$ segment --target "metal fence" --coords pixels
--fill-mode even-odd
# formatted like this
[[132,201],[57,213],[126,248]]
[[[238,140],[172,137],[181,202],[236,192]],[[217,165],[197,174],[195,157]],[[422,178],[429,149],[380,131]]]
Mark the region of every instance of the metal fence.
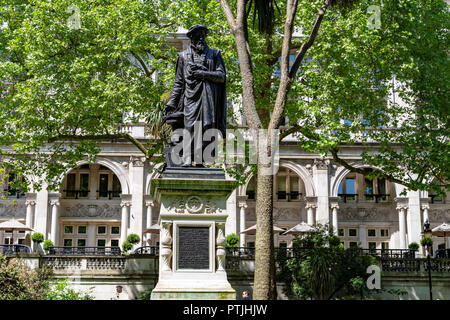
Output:
[[118,247],[83,247],[77,246],[79,247],[61,246],[54,246],[48,248],[48,254],[51,255],[121,255],[121,249]]
[[11,255],[19,253],[30,253],[33,251],[32,250],[29,246],[18,244],[14,244],[12,245],[0,245],[0,254],[7,255]]

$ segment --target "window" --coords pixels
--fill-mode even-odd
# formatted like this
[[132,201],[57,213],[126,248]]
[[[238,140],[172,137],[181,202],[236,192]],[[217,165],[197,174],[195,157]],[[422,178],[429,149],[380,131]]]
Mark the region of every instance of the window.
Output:
[[389,235],[388,229],[381,229],[380,232],[380,236],[383,237],[388,237]]
[[119,180],[117,176],[115,175],[113,175],[112,193],[112,197],[120,197],[121,192],[121,185]]
[[111,234],[120,234],[120,227],[116,226],[112,226],[114,227],[111,227]]
[[119,240],[115,239],[111,240],[111,246],[114,247],[118,247],[119,245]]
[[376,230],[374,229],[368,229],[368,236],[371,237],[375,237],[376,235]]
[[78,234],[86,234],[87,227],[85,226],[78,226]]
[[255,177],[252,177],[247,186],[246,194],[249,200],[255,200]]
[[97,229],[97,234],[106,234],[106,226],[98,226]]
[[278,200],[286,200],[286,176],[281,176],[277,175],[276,180],[277,178],[277,183],[278,187],[277,192],[277,196]]
[[64,234],[73,234],[73,226],[64,226]]
[[99,189],[99,197],[108,197],[108,181],[109,175],[107,174],[100,174]]
[[78,239],[77,242],[77,246],[81,247],[85,247],[86,245],[86,239]]
[[356,195],[355,178],[353,177],[347,177],[340,183],[338,191],[338,195],[344,202],[351,201],[355,201],[356,199]]
[[65,246],[71,247],[72,245],[72,239],[64,239],[63,244]]
[[368,242],[368,248],[371,249],[376,249],[376,242]]
[[365,199],[369,201],[373,201],[374,199],[374,195],[373,197],[374,191],[373,184],[373,180],[370,180],[366,178],[364,179],[365,187],[364,191]]
[[83,174],[80,174],[80,197],[87,197],[89,193],[89,174],[85,173],[81,173]]
[[344,229],[338,229],[338,236],[342,236],[342,238],[345,234],[344,233]]
[[358,247],[358,246],[357,242],[349,242],[349,246],[350,248],[357,247]]
[[21,238],[22,239],[18,239],[18,244],[23,244],[21,245],[25,244],[25,239]]
[[22,189],[22,183],[26,180],[21,176],[11,172],[7,174],[7,182],[6,180],[7,187],[6,191],[8,197],[15,197],[20,198],[20,196],[24,196],[25,195]]
[[76,174],[72,173],[70,173],[67,175],[66,182],[67,180],[66,187],[66,197],[68,198],[72,198],[76,197]]
[[255,242],[247,242],[247,247],[249,247],[254,248],[255,246]]
[[282,241],[279,243],[279,247],[282,248],[287,248],[287,242],[286,241]]
[[349,235],[350,237],[354,237],[357,236],[357,229],[349,229]]
[[384,249],[389,249],[389,242],[381,242],[381,248]]
[[98,239],[97,242],[97,246],[101,247],[105,247],[106,245],[106,240],[104,239]]

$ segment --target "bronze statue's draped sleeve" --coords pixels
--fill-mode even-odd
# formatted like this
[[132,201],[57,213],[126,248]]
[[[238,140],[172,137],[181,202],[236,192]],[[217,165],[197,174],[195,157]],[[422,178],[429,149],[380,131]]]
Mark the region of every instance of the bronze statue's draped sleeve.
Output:
[[175,78],[175,82],[169,100],[166,105],[164,112],[166,116],[172,113],[183,111],[183,101],[185,86],[184,71],[184,67],[185,63],[183,55],[179,54],[176,64]]

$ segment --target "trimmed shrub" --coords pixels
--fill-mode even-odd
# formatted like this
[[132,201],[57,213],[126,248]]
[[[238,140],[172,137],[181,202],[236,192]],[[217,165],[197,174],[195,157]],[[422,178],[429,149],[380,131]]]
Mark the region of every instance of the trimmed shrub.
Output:
[[410,243],[408,247],[410,250],[414,250],[415,251],[419,249],[419,244],[415,242],[411,242],[413,243]]
[[45,240],[43,245],[43,249],[46,250],[50,249],[48,248],[54,246],[54,243],[50,240]]
[[131,244],[136,244],[140,242],[140,238],[139,235],[135,234],[130,234],[127,238],[127,242],[129,242]]
[[433,239],[431,238],[422,238],[420,242],[423,247],[432,246],[433,242]]
[[31,237],[32,241],[36,243],[42,243],[44,241],[44,237],[42,233],[33,233]]
[[333,247],[340,246],[341,242],[339,237],[337,236],[331,235],[333,236],[330,236],[328,240],[330,245],[331,246]]
[[127,252],[132,249],[133,245],[128,241],[124,241],[122,245],[122,248],[124,252]]
[[238,247],[239,241],[239,236],[233,233],[234,234],[229,234],[226,238],[226,246],[229,247]]

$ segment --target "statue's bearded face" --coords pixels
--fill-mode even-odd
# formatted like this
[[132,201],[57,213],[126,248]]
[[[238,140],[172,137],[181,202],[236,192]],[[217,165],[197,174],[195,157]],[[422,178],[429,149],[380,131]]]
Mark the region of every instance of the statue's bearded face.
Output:
[[206,48],[206,40],[205,42],[206,35],[206,31],[201,29],[192,34],[191,43],[191,44],[197,52],[204,52]]

